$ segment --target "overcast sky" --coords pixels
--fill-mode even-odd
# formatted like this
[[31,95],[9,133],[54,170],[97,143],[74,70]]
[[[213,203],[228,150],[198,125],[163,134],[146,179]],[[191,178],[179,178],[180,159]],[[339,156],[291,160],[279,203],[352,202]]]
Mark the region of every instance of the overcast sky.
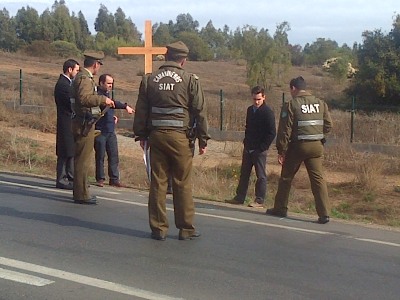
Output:
[[[176,22],[176,17],[180,14],[189,14],[200,23],[200,28],[205,26],[210,19],[213,23],[214,27],[222,29],[224,25],[228,25],[231,30],[248,25],[268,29],[271,35],[275,32],[276,26],[286,20],[290,25],[291,29],[288,33],[290,43],[303,45],[314,42],[318,38],[330,39],[336,41],[341,46],[344,42],[351,47],[354,42],[362,43],[362,31],[380,29],[387,34],[392,28],[393,16],[400,14],[400,0],[383,0],[379,1],[367,0],[285,0],[222,0],[218,1],[204,0],[170,0],[166,1],[132,0],[110,0],[106,1],[90,0],[65,0],[70,13],[82,11],[88,23],[90,31],[94,33],[94,22],[102,2],[111,14],[115,12],[119,6],[127,16],[131,18],[140,32],[144,32],[144,20],[151,20],[153,24],[157,22],[168,23],[169,19]],[[0,0],[0,9],[6,8],[13,17],[20,8],[29,6],[35,8],[40,15],[46,8],[50,9],[55,0],[32,0],[28,1],[14,0]]]

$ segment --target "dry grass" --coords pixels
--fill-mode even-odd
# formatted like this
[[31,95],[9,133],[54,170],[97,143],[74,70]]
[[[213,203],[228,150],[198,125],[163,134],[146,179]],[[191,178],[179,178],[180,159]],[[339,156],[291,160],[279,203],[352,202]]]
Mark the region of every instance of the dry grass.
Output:
[[[44,110],[39,110],[34,114],[21,114],[11,109],[4,108],[0,109],[0,141],[0,157],[1,169],[43,175],[54,178],[55,172],[55,126],[56,118],[54,100],[52,94],[63,60],[49,60],[39,62],[24,56],[0,53],[0,63],[3,71],[1,75],[0,101],[9,100],[19,103],[19,67],[24,66],[24,103],[49,106]],[[326,148],[325,165],[333,217],[394,226],[400,226],[399,216],[400,212],[399,193],[394,191],[394,187],[400,184],[400,157],[380,154],[355,152],[349,145],[350,133],[350,112],[332,110],[334,125],[332,136],[341,142]],[[245,84],[245,66],[241,63],[217,62],[189,62],[186,69],[199,75],[209,103],[209,118],[211,127],[220,127],[220,90],[223,89],[224,121],[224,129],[243,130],[246,107],[251,104],[248,88]],[[218,144],[218,149],[214,149],[211,140],[209,150],[210,154],[206,157],[195,159],[193,191],[196,197],[217,201],[233,198],[238,181],[242,147],[241,142],[223,142]],[[400,145],[400,114],[376,113],[369,115],[356,112],[355,142],[380,143],[392,145]],[[139,72],[143,62],[139,60],[118,61],[109,59],[100,71],[112,73],[116,79],[116,98],[134,105],[140,80]],[[140,189],[148,189],[148,184],[140,151],[128,146],[120,152],[121,177],[127,185]],[[305,77],[314,94],[328,100],[342,97],[341,93],[345,86],[336,84],[316,68],[297,68],[291,70],[288,78],[300,75]],[[290,196],[289,211],[315,214],[314,203],[305,169],[301,168],[294,180]],[[266,204],[269,208],[273,204],[281,167],[276,163],[276,152],[273,147],[269,152],[267,169],[268,173],[268,198]],[[286,87],[273,86],[268,92],[268,101],[278,116],[284,91],[288,95]],[[248,200],[254,198],[254,185],[255,179],[254,174],[250,180]],[[89,172],[93,181],[94,165]]]

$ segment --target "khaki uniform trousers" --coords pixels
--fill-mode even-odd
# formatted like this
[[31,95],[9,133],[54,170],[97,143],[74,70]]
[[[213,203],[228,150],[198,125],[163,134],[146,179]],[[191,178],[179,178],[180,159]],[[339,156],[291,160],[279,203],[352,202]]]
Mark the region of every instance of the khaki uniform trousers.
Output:
[[152,131],[149,137],[151,172],[151,180],[148,206],[150,227],[153,233],[159,235],[166,235],[169,228],[166,207],[166,196],[169,174],[171,174],[172,180],[173,197],[175,224],[180,231],[179,234],[182,237],[190,236],[194,231],[193,221],[194,217],[194,204],[192,196],[192,152],[189,146],[189,141],[185,133],[173,130],[165,130],[160,129]]
[[309,177],[311,185],[311,189],[314,196],[316,210],[319,217],[328,216],[328,206],[329,200],[326,182],[323,175],[323,168],[322,164],[323,148],[321,141],[300,141],[290,143],[285,157],[285,161],[282,167],[281,174],[275,199],[274,210],[278,212],[287,212],[288,200],[291,187],[292,181],[300,166],[303,161],[306,167]]
[[77,119],[73,120],[72,127],[75,143],[74,170],[73,195],[73,200],[81,200],[85,201],[90,199],[88,176],[88,171],[90,167],[91,162],[93,161],[92,157],[94,149],[94,128],[91,129],[86,137],[81,135],[81,119]]

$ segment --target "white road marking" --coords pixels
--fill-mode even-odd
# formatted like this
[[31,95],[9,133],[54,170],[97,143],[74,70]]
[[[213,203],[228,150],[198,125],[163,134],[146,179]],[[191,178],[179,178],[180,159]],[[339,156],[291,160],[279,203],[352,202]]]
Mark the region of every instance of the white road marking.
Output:
[[37,273],[65,280],[98,288],[105,289],[110,291],[133,296],[151,300],[176,300],[182,298],[177,298],[171,297],[132,287],[112,282],[68,272],[61,270],[46,267],[39,265],[24,262],[16,260],[3,257],[0,257],[0,265],[3,265],[15,268]]
[[[222,216],[204,213],[196,212],[196,216],[197,215],[213,218],[221,219],[244,223],[277,228],[289,230],[294,231],[324,235],[333,235],[371,243],[385,245],[389,246],[400,247],[400,243],[395,243],[372,239],[360,238],[351,236],[351,237],[335,233],[325,231],[306,229],[289,226],[257,221]],[[62,193],[72,193],[69,191],[57,190],[53,188],[47,188],[23,184],[4,181],[0,181],[1,183],[23,187]],[[138,206],[146,207],[148,203],[141,203],[128,200],[122,200],[110,198],[99,196],[96,197],[99,199]],[[173,211],[173,208],[166,208],[170,211]]]
[[17,272],[11,270],[7,270],[2,268],[0,268],[0,278],[13,281],[36,286],[44,286],[50,284],[55,282],[42,278],[23,273]]

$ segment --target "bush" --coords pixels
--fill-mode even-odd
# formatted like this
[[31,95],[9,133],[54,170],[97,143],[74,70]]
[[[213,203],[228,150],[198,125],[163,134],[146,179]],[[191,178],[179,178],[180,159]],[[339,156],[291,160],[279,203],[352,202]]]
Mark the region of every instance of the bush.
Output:
[[77,57],[80,53],[79,49],[77,48],[75,44],[68,42],[59,40],[51,43],[51,46],[54,48],[54,52],[57,56],[65,58],[72,57]]
[[47,41],[39,40],[37,40],[32,42],[32,43],[27,45],[23,48],[23,52],[30,56],[40,57],[53,56],[55,53],[55,49],[53,45]]

